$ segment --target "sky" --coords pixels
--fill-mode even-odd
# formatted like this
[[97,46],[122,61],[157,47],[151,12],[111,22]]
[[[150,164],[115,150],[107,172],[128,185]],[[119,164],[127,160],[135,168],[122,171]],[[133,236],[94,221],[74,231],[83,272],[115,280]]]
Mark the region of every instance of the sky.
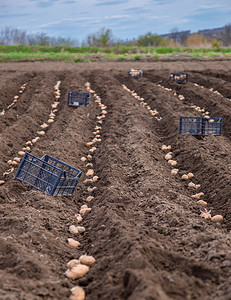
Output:
[[227,24],[231,23],[231,0],[125,0],[21,0],[0,0],[0,30],[6,27],[17,28],[24,30],[29,34],[34,34],[43,32],[52,37],[62,37],[75,39],[81,42],[86,38],[88,34],[94,33],[103,28],[111,29],[114,37],[123,40],[136,38],[148,32],[163,34],[170,32],[177,27],[178,31],[185,30],[191,30],[191,32],[195,32],[199,30],[221,27]]

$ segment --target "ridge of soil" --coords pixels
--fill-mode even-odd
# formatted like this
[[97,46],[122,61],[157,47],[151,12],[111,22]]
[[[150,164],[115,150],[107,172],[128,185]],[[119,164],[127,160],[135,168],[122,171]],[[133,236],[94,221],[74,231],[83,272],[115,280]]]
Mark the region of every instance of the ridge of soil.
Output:
[[[5,179],[6,183],[0,186],[0,231],[0,299],[7,300],[68,299],[72,286],[79,285],[84,288],[87,300],[123,300],[215,299],[224,300],[231,299],[231,192],[230,188],[231,178],[231,84],[231,63],[227,61],[198,62],[192,61],[150,63],[112,63],[66,64],[61,62],[27,63],[0,63],[0,112],[5,109],[5,115],[0,117],[0,180]],[[15,171],[3,178],[2,174],[9,168],[7,161],[14,158],[27,141],[35,138],[40,125],[47,121],[54,98],[54,85],[60,80],[61,97],[55,121],[50,125],[45,134],[31,149],[32,154],[39,157],[46,153],[84,171],[73,196],[52,197],[14,179]],[[101,98],[108,111],[100,133],[102,141],[98,144],[92,161],[95,173],[100,178],[93,193],[94,199],[88,205],[93,209],[86,214],[81,223],[87,231],[76,237],[80,243],[79,249],[70,248],[67,243],[68,237],[73,237],[68,230],[70,225],[76,224],[75,216],[88,195],[85,182],[87,168],[81,157],[87,155],[89,149],[86,144],[93,138],[96,118],[100,112],[92,94],[89,106],[76,108],[67,106],[67,95],[69,91],[85,92],[85,81],[91,82],[91,87]],[[208,136],[200,138],[187,135],[179,135],[179,116],[202,116],[191,108],[192,104],[202,107],[213,117],[223,117],[223,136]],[[64,275],[67,262],[84,254],[94,255],[96,262],[82,279],[72,281]],[[200,217],[201,206],[190,195],[203,191],[212,215],[221,214],[225,219],[220,225]],[[163,119],[158,121],[128,92],[123,89],[122,83],[142,97],[152,110],[156,109]],[[166,153],[161,150],[162,144],[171,145],[173,159],[177,160],[178,176],[171,175],[171,169],[164,157]],[[186,71],[189,75],[189,82],[180,85],[169,81],[169,72]],[[192,181],[202,186],[197,190],[190,190],[186,181],[181,181],[181,175],[193,171]],[[126,76],[130,68],[144,69],[143,77],[136,80]],[[17,104],[6,110],[23,83],[28,83]],[[174,91],[184,96],[185,100],[181,101],[174,95]],[[214,93],[211,88],[220,92],[220,96]]]

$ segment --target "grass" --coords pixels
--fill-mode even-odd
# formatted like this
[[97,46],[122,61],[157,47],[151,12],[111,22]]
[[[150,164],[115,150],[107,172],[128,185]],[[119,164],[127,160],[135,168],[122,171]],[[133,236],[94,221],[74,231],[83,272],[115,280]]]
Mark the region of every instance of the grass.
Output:
[[58,46],[54,47],[40,46],[26,46],[22,45],[16,46],[0,45],[0,62],[7,61],[23,61],[46,60],[62,60],[70,62],[107,61],[128,61],[141,60],[144,58],[155,60],[163,57],[186,56],[191,56],[192,58],[203,57],[231,57],[231,48],[197,48],[175,47],[154,47],[122,46],[109,47],[105,48],[95,47],[74,47]]

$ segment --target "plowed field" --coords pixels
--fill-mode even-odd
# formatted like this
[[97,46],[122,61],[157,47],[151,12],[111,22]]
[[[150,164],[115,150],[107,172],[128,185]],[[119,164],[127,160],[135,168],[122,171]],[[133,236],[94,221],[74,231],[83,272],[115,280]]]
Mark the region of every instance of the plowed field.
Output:
[[[226,300],[231,298],[231,63],[227,61],[191,62],[178,61],[150,63],[117,63],[67,64],[58,62],[28,63],[1,63],[0,71],[0,179],[6,182],[0,186],[0,299],[9,300],[68,299],[73,286],[79,285],[84,288],[87,300],[110,300],[127,299],[131,300],[210,299]],[[45,134],[31,146],[29,152],[38,157],[46,153],[81,170],[83,174],[73,196],[49,196],[26,184],[14,179],[17,166],[12,169],[8,162],[19,156],[18,152],[24,148],[26,142],[34,139],[41,130],[40,125],[47,122],[55,99],[54,86],[60,81],[61,96],[53,122],[44,130]],[[202,116],[202,112],[208,112],[210,117],[223,117],[223,129],[222,136],[197,137],[189,135],[179,135],[179,116]],[[83,254],[93,255],[96,261],[87,274],[80,279],[72,280],[66,277],[67,263]],[[66,106],[68,91],[86,92],[85,82],[90,82],[92,92],[89,106],[76,108]],[[84,226],[86,231],[76,236],[69,232],[69,225],[77,225],[76,216],[84,203],[92,210],[83,215],[83,220],[79,225]],[[200,199],[207,202],[206,208],[212,216],[221,214],[224,219],[220,224],[200,216],[204,208],[191,196],[198,193],[205,193]],[[189,75],[189,80],[185,85],[169,81],[169,72],[186,71]],[[143,77],[137,80],[127,76],[127,70],[138,67],[144,70]],[[90,153],[87,145],[96,135],[97,126],[101,126],[94,153]],[[90,167],[99,178],[96,183],[88,185],[86,173]],[[100,123],[101,110],[96,100],[98,95],[106,108],[105,118]],[[74,238],[80,242],[78,249],[68,246],[67,238]],[[169,152],[178,165],[172,167],[164,157]],[[191,179],[182,180],[181,175],[190,173],[195,174]],[[80,158],[92,155],[92,160],[83,162]],[[171,150],[163,151],[162,144],[171,146]],[[187,186],[190,181],[197,185],[197,189]],[[85,202],[88,196],[94,196],[92,202]],[[171,172],[175,167],[179,170],[175,176]],[[15,95],[19,95],[18,101],[13,102]],[[23,83],[27,87],[19,93]],[[184,96],[184,100],[179,100],[179,95]],[[149,111],[156,111],[153,117]],[[199,106],[203,111],[194,110]],[[140,101],[138,95],[145,100]]]

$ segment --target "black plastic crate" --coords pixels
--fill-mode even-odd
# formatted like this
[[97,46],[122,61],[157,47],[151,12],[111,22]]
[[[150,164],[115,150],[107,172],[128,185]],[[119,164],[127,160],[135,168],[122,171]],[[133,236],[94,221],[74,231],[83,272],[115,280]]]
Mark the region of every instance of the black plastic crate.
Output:
[[128,71],[128,76],[131,77],[135,79],[137,79],[143,76],[143,71],[139,69],[130,69],[132,70]]
[[171,81],[175,81],[177,83],[184,83],[188,81],[188,75],[184,72],[179,72],[177,73],[170,73],[170,77],[169,75]]
[[16,173],[15,178],[32,186],[45,193],[46,194],[55,196],[56,195],[72,195],[74,192],[82,173],[79,169],[73,167],[50,156],[46,154],[39,158],[36,157],[30,153],[26,152],[21,161]]
[[67,100],[68,106],[75,106],[73,107],[84,106],[82,105],[87,106],[89,103],[90,97],[90,93],[71,92],[69,92],[68,95],[68,102]]
[[202,117],[180,117],[179,132],[180,134],[199,135],[207,135],[211,134],[212,135],[221,135],[222,133],[222,118],[209,118],[209,119]]

